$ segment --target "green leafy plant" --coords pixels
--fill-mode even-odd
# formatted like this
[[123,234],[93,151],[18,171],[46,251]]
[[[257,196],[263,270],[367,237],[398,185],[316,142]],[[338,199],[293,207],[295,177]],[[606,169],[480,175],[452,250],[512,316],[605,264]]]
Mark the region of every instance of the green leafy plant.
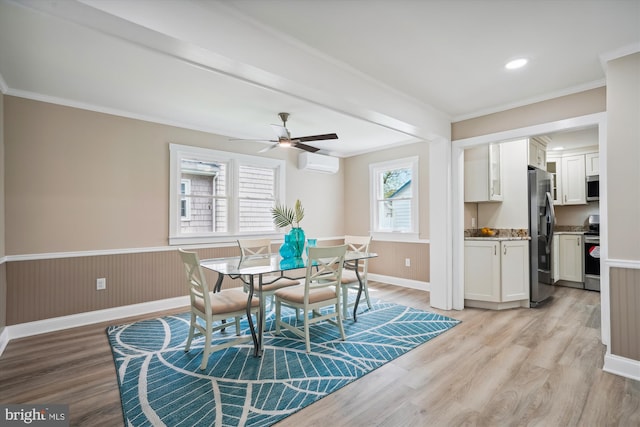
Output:
[[271,211],[274,225],[279,228],[284,228],[288,226],[291,226],[299,229],[301,220],[304,218],[304,210],[300,200],[296,200],[295,207],[291,208],[283,204],[277,204]]

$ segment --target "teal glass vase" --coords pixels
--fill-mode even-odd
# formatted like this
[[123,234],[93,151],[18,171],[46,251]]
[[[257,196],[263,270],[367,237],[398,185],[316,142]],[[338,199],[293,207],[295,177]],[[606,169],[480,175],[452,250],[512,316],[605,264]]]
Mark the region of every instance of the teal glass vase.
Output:
[[293,227],[288,234],[289,236],[289,242],[293,248],[294,253],[294,257],[298,258],[302,257],[304,251],[306,240],[304,231],[298,227]]
[[285,234],[287,235],[284,235],[284,243],[280,246],[279,251],[280,256],[284,259],[294,258],[295,257],[295,253],[294,248],[290,241],[291,237],[289,234]]

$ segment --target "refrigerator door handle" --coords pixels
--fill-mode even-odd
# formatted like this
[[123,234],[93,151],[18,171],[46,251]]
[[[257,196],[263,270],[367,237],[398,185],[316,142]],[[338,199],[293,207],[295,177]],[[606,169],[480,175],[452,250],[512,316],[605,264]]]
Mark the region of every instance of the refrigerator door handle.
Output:
[[554,232],[555,224],[555,213],[554,209],[552,196],[550,192],[546,192],[546,209],[549,219],[547,223],[547,237],[546,252],[547,254],[551,253],[552,241]]

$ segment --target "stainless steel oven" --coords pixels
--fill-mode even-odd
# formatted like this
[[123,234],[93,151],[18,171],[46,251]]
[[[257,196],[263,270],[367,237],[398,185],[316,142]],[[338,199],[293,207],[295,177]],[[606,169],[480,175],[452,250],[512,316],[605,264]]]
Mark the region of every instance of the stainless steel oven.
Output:
[[584,256],[584,285],[586,290],[600,291],[600,240],[599,235],[593,235],[585,232],[584,240],[584,248],[583,252]]

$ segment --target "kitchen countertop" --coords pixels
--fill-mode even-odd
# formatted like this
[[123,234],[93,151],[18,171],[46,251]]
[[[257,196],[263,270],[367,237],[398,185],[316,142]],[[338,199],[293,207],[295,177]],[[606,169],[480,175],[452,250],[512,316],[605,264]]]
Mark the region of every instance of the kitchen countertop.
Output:
[[524,237],[518,236],[483,236],[479,237],[465,237],[465,240],[482,240],[503,241],[524,240],[528,240],[532,239],[528,236],[522,236]]

